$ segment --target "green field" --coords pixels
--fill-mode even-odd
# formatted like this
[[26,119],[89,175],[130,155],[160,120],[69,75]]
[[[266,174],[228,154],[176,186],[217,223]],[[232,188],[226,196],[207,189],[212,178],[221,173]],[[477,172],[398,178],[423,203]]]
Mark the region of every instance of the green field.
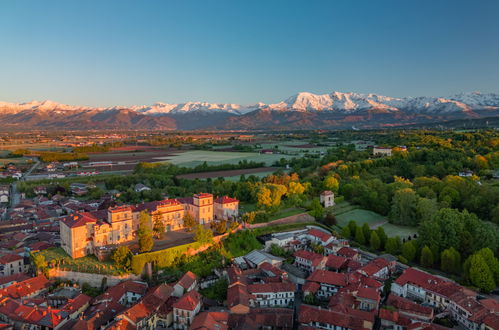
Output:
[[385,231],[386,235],[390,237],[399,236],[400,238],[404,238],[408,236],[412,236],[417,233],[417,229],[413,227],[402,226],[389,223],[387,223],[382,226]]
[[264,162],[268,166],[272,165],[274,162],[283,158],[292,158],[291,156],[278,154],[265,154],[242,152],[224,152],[214,151],[195,150],[179,153],[171,156],[161,157],[157,157],[157,159],[177,165],[187,167],[194,167],[203,164],[205,161],[208,165],[231,164],[236,164],[241,161],[248,160],[246,161]]
[[341,214],[336,216],[337,220],[337,224],[342,227],[348,224],[349,221],[353,220],[357,222],[357,225],[361,226],[365,223],[372,225],[378,223],[386,222],[386,218],[374,212],[366,210],[360,209],[354,209]]
[[386,233],[389,237],[400,236],[401,238],[414,235],[417,231],[417,229],[413,227],[402,226],[393,224],[387,222],[387,218],[381,215],[374,212],[357,208],[351,209],[349,208],[356,207],[345,202],[340,204],[339,210],[345,211],[341,213],[341,211],[336,213],[336,208],[335,211],[336,215],[337,223],[340,227],[347,225],[349,221],[353,220],[356,221],[357,225],[361,226],[367,223],[371,226],[385,222],[382,226]]

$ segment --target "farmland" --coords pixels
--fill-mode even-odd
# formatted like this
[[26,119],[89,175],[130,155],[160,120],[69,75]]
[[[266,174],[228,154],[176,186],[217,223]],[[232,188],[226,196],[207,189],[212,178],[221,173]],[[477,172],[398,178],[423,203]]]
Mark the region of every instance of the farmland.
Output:
[[242,161],[246,160],[248,161],[263,162],[268,166],[272,165],[276,161],[280,160],[282,158],[292,158],[292,156],[279,154],[263,154],[252,152],[222,152],[214,151],[192,150],[172,155],[160,156],[156,159],[166,162],[185,167],[194,167],[202,164],[205,162],[209,165],[232,164],[236,164]]

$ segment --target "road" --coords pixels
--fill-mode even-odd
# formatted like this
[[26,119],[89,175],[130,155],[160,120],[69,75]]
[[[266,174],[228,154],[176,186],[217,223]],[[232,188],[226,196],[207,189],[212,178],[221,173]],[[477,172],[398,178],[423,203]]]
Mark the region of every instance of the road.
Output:
[[39,166],[40,162],[38,159],[29,170],[25,173],[23,175],[21,179],[21,180],[25,180],[25,178],[31,174],[33,170],[34,170]]
[[[13,182],[11,185],[10,200],[10,209],[12,209],[15,205],[19,204],[21,198],[21,194],[18,192],[17,187],[17,182]],[[23,174],[23,176],[19,179],[24,181],[26,176],[30,175],[35,169],[39,166],[40,162],[38,159],[29,170]]]

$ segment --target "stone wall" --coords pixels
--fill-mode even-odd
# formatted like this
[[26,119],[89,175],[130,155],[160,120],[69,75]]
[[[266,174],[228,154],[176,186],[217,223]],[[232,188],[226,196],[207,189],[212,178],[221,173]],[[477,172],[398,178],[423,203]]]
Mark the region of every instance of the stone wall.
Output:
[[133,274],[130,274],[119,276],[106,275],[90,273],[86,273],[62,270],[57,268],[50,268],[49,271],[49,278],[55,278],[65,280],[70,280],[74,282],[78,282],[81,286],[85,282],[94,287],[100,287],[103,279],[105,276],[107,279],[107,285],[110,286],[115,285],[123,281],[128,280],[140,280],[140,276],[137,276]]

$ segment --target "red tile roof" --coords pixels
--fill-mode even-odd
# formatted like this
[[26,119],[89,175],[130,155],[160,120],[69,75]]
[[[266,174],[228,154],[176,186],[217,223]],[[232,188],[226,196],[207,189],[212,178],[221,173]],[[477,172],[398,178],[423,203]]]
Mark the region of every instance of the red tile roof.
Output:
[[316,282],[307,282],[303,285],[302,290],[304,293],[309,292],[313,294],[315,294],[320,288],[320,284]]
[[357,293],[357,297],[371,300],[375,301],[379,303],[380,299],[381,299],[380,294],[376,289],[370,288],[359,288]]
[[6,265],[4,264],[10,263],[21,260],[23,260],[23,257],[17,254],[7,254],[5,255],[0,257],[0,264]]
[[183,296],[176,302],[173,304],[173,308],[176,309],[186,310],[190,311],[194,311],[195,310],[197,306],[201,304],[201,296],[197,291],[193,290]]
[[348,261],[349,260],[344,257],[330,254],[327,258],[326,266],[330,268],[336,269],[340,269],[345,267]]
[[324,256],[321,255],[316,253],[304,250],[299,250],[294,253],[295,258],[296,257],[298,257],[303,259],[308,260],[312,262],[312,265],[316,265],[322,261],[324,257]]
[[271,273],[275,275],[273,276],[279,276],[283,274],[284,272],[280,269],[273,265],[268,262],[265,262],[261,264],[257,267],[268,273]]
[[248,285],[248,292],[252,294],[263,293],[274,292],[272,293],[283,292],[294,292],[295,290],[295,285],[292,283],[282,283],[284,282],[277,283],[274,282],[270,283],[256,284]]
[[4,288],[0,290],[0,296],[7,296],[16,299],[30,296],[40,291],[45,289],[49,286],[49,282],[47,278],[43,275],[39,275],[39,276],[28,279],[11,285]]
[[223,330],[228,329],[227,322],[228,322],[229,314],[226,312],[202,312],[196,316],[193,321],[188,330],[195,330],[199,329],[208,330],[214,329]]
[[249,302],[250,296],[246,288],[246,286],[240,284],[236,284],[236,285],[229,287],[228,291],[227,292],[227,305],[230,309],[231,308],[238,305],[248,306],[249,308]]
[[349,329],[371,329],[364,327],[364,320],[350,315],[332,311],[325,309],[320,308],[303,304],[300,307],[298,315],[299,322],[306,325],[311,324],[317,322],[341,327]]
[[417,269],[413,268],[408,268],[403,274],[396,279],[394,283],[402,286],[408,283],[416,285],[425,289],[444,296],[448,297],[457,292],[462,290],[462,287],[449,280],[438,277]]
[[320,230],[313,228],[308,231],[308,235],[314,236],[324,243],[328,241],[332,236],[331,234],[328,234]]
[[222,196],[224,197],[219,197],[215,199],[215,203],[222,204],[234,203],[238,203],[240,201],[237,199],[226,196]]
[[181,277],[177,283],[179,285],[183,288],[187,290],[188,289],[196,282],[197,278],[197,276],[193,273],[190,271],[188,271]]
[[347,247],[343,247],[337,251],[337,254],[341,256],[345,256],[346,257],[351,258],[355,257],[358,253],[359,252],[351,248]]
[[338,273],[330,271],[322,270],[316,270],[308,277],[307,281],[315,282],[320,283],[342,287],[346,286],[348,284],[347,279],[347,275],[343,273]]
[[80,227],[85,226],[89,223],[96,223],[97,219],[93,217],[90,213],[84,212],[86,213],[77,213],[67,216],[60,221],[70,228]]
[[417,314],[422,316],[426,318],[432,318],[433,314],[433,309],[429,307],[423,306],[419,304],[415,303],[408,299],[391,294],[390,294],[386,302],[386,305],[392,306],[401,311],[406,311],[412,314]]
[[89,303],[90,303],[91,297],[88,296],[82,293],[81,293],[73,299],[69,300],[67,304],[62,307],[62,309],[70,314],[71,314],[78,311],[79,310],[84,306]]
[[140,282],[128,280],[111,287],[105,292],[94,299],[97,302],[107,301],[118,302],[121,298],[126,292],[130,292],[135,293],[139,295],[144,295],[147,290],[147,284]]
[[15,274],[8,276],[0,277],[0,287],[9,283],[20,282],[24,281],[30,278],[29,276],[23,273],[18,273],[20,274]]

